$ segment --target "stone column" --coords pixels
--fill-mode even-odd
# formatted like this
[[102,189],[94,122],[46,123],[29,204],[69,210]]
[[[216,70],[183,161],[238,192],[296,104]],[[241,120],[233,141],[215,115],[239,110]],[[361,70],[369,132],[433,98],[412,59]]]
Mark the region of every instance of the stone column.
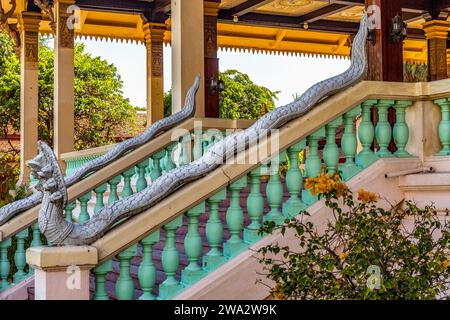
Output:
[[[73,0],[55,0],[54,5],[55,18],[56,22],[54,76],[54,150],[57,157],[60,158],[61,154],[73,151],[74,145],[74,29],[70,28],[68,22],[70,15],[67,11],[68,7],[76,2]],[[64,164],[61,160],[61,165],[65,168]]]
[[166,24],[148,23],[144,25],[145,40],[147,57],[147,127],[164,117],[164,107],[163,96],[164,90],[163,61],[163,46],[164,34],[166,30]]
[[83,246],[78,247],[34,247],[27,250],[26,255],[26,260],[30,267],[34,269],[35,300],[90,300],[89,279],[90,270],[98,264],[98,256],[97,249],[93,247]]
[[187,92],[192,84],[197,73],[201,74],[202,80],[197,96],[196,113],[196,117],[204,117],[205,113],[204,106],[205,95],[204,82],[204,17],[203,0],[182,0],[180,1],[172,1],[171,5],[172,41],[172,112],[175,113],[181,110]]
[[20,173],[20,183],[30,183],[30,170],[26,164],[26,162],[34,158],[37,154],[38,128],[38,94],[39,90],[38,85],[38,39],[39,25],[42,19],[40,13],[30,12],[23,12],[19,18],[19,23],[21,42],[20,58],[21,62],[21,80],[20,125],[21,152]]
[[439,80],[447,78],[447,42],[450,23],[449,21],[439,20],[432,20],[425,23],[423,27],[428,43],[428,50],[429,80],[432,81]]
[[220,1],[206,1],[204,4],[204,29],[205,63],[205,117],[215,118],[219,118],[219,92],[211,90],[211,79],[219,80],[219,61],[217,53],[218,48],[217,45],[217,16],[218,14]]

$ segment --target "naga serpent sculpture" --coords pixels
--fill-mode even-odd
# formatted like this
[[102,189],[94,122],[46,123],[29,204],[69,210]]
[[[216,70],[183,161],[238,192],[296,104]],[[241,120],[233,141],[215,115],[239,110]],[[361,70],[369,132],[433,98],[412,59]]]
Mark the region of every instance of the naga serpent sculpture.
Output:
[[324,98],[356,83],[363,79],[367,71],[367,60],[365,44],[368,33],[368,17],[366,13],[362,20],[358,34],[355,38],[352,53],[352,62],[350,68],[342,74],[320,82],[309,89],[297,100],[290,104],[276,109],[262,117],[254,124],[246,130],[228,136],[214,145],[199,159],[185,166],[173,169],[157,179],[144,190],[125,199],[119,200],[103,208],[84,224],[80,225],[68,222],[64,219],[63,210],[67,202],[67,193],[58,163],[51,149],[43,142],[39,142],[40,154],[33,161],[29,162],[32,172],[41,182],[44,195],[43,201],[39,215],[39,225],[50,245],[89,245],[101,237],[117,222],[123,219],[137,214],[151,207],[188,182],[201,178],[220,166],[223,160],[235,156],[235,146],[242,140],[247,143],[260,136],[268,130],[277,129],[288,122],[306,114]]
[[[147,143],[159,134],[172,128],[189,118],[193,117],[196,109],[196,94],[199,88],[200,82],[200,77],[198,74],[195,79],[194,83],[186,95],[185,104],[183,108],[180,112],[176,113],[171,116],[158,121],[148,128],[141,135],[125,141],[118,144],[104,155],[93,160],[87,163],[75,171],[70,175],[65,177],[64,180],[66,187],[69,187],[80,181],[89,174],[98,170],[117,160],[125,154]],[[2,225],[18,214],[27,210],[42,202],[43,194],[38,184],[35,189],[39,190],[32,195],[24,199],[16,201],[0,208],[0,226]]]

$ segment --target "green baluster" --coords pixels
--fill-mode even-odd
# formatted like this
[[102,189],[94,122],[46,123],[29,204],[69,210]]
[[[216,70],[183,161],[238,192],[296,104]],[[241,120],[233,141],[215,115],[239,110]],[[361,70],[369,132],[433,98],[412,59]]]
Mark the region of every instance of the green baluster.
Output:
[[361,122],[358,129],[358,135],[362,148],[361,152],[356,156],[356,163],[360,168],[365,169],[378,160],[378,158],[372,150],[372,146],[374,139],[375,135],[375,131],[373,123],[371,119],[371,107],[379,101],[375,100],[368,100],[361,105],[362,111],[362,117]]
[[[40,230],[39,225],[40,224],[36,223],[31,226],[32,237],[32,241],[30,245],[30,247],[38,247],[42,246],[41,234]],[[34,269],[30,266],[29,267],[29,274],[33,274],[34,273]]]
[[280,210],[281,204],[282,206],[284,192],[279,173],[281,159],[282,160],[286,159],[286,153],[284,152],[278,156],[272,159],[270,163],[269,172],[270,177],[266,189],[266,194],[267,200],[270,210],[264,218],[264,222],[269,221],[273,221],[277,224],[281,224],[284,222],[285,218]]
[[113,270],[112,264],[112,260],[109,260],[93,269],[93,272],[95,276],[95,291],[93,296],[93,300],[109,300],[109,295],[107,294],[106,287],[106,275]]
[[162,175],[161,163],[161,159],[163,158],[165,154],[165,150],[162,150],[152,155],[153,165],[151,173],[151,179],[152,183],[154,181]]
[[136,165],[137,166],[138,178],[136,184],[136,188],[137,192],[140,192],[146,188],[147,188],[148,184],[146,178],[146,170],[148,166],[148,160],[146,160]]
[[151,177],[151,173],[153,168],[153,161],[151,157],[148,159],[148,163],[149,162],[147,167],[146,174],[147,177]]
[[65,208],[65,217],[66,221],[71,222],[73,221],[73,211],[76,207],[76,201],[70,203],[68,203]]
[[176,166],[173,160],[173,155],[175,147],[176,149],[176,144],[171,144],[173,145],[169,145],[166,150],[166,156],[165,171],[167,172],[172,170],[176,168]]
[[219,207],[220,203],[226,199],[226,188],[208,199],[207,201],[209,209],[209,217],[208,221],[206,225],[206,236],[210,249],[210,250],[203,258],[203,267],[208,273],[216,269],[224,263],[227,262],[220,249],[220,245],[222,244],[224,231],[222,221],[220,220]]
[[206,273],[203,271],[199,264],[202,254],[202,239],[200,235],[198,230],[199,222],[199,217],[205,213],[205,202],[202,203],[191,209],[186,213],[188,224],[188,231],[185,237],[184,244],[185,251],[187,258],[188,256],[189,264],[182,272],[181,283],[186,286],[191,286],[205,276]]
[[142,300],[154,300],[156,299],[152,292],[156,282],[157,274],[157,270],[153,262],[153,246],[160,241],[160,231],[157,231],[152,234],[141,241],[142,249],[142,261],[139,267],[138,274],[139,283],[141,288],[143,292],[139,299]]
[[391,106],[395,104],[395,101],[391,100],[380,100],[377,105],[378,112],[378,116],[379,120],[375,130],[376,139],[379,147],[377,154],[378,158],[383,158],[392,157],[392,153],[388,149],[390,143],[392,138],[392,130],[391,126],[388,121],[388,111]]
[[131,180],[135,173],[135,168],[133,167],[122,173],[123,179],[124,177],[124,184],[122,192],[122,199],[125,199],[129,197],[134,194],[134,192],[131,185]]
[[4,291],[10,287],[10,285],[8,281],[8,277],[10,273],[10,263],[8,257],[8,249],[11,247],[12,243],[11,239],[10,239],[0,242],[0,281],[1,279],[0,286],[0,291]]
[[[41,234],[41,230],[39,228],[39,223],[37,222],[31,226],[31,233],[33,237],[32,238],[31,242],[30,247],[38,247],[42,246]],[[30,266],[29,267],[28,274],[32,274],[34,273],[34,269]]]
[[167,170],[166,171],[166,166],[168,155],[165,149],[164,151],[164,156],[161,158],[160,165],[162,173],[166,172]]
[[31,226],[32,234],[32,238],[31,247],[38,247],[42,246],[41,234],[38,222]]
[[191,145],[191,136],[189,135],[187,135],[182,138],[181,139],[180,146],[181,150],[180,155],[180,166],[182,166],[186,165],[190,163]]
[[334,120],[325,126],[326,134],[326,144],[323,151],[323,158],[326,169],[328,173],[334,174],[338,172],[337,170],[339,163],[339,148],[336,142],[336,131],[342,124],[342,117],[338,117],[338,118]]
[[202,157],[203,153],[203,134],[202,130],[195,130],[194,133],[194,141],[193,154],[194,160],[196,160]]
[[[307,142],[309,147],[309,151],[306,158],[305,165],[305,173],[307,178],[316,178],[322,171],[322,162],[318,151],[319,145],[319,140],[325,136],[325,128],[322,128],[315,133],[307,137]],[[318,196],[313,196],[309,190],[302,190],[302,200],[308,207],[318,201]]]
[[361,108],[359,106],[353,110],[343,115],[345,127],[341,142],[341,147],[346,160],[345,163],[340,166],[340,170],[342,174],[342,178],[344,181],[348,181],[360,172],[360,170],[357,166],[354,161],[357,151],[357,139],[355,133],[354,126],[354,122],[356,118],[361,112]]
[[396,123],[394,127],[393,132],[394,140],[396,144],[397,150],[394,155],[399,158],[412,157],[405,149],[407,144],[409,140],[409,128],[406,122],[406,109],[412,105],[412,101],[396,101],[394,108],[395,108],[396,112]]
[[205,137],[204,137],[202,142],[203,154],[205,154],[209,148],[209,145],[210,141]]
[[119,261],[120,270],[120,274],[118,279],[116,283],[115,290],[116,296],[118,300],[132,300],[134,297],[135,286],[133,280],[131,276],[131,260],[136,256],[137,252],[137,243],[122,252],[117,256]]
[[17,270],[13,277],[13,282],[17,284],[24,280],[28,275],[24,270],[26,266],[25,247],[25,241],[28,237],[29,233],[29,229],[27,228],[15,235],[17,246],[16,251],[14,256],[14,260]]
[[438,130],[439,134],[440,140],[443,146],[442,150],[436,155],[443,156],[450,155],[450,99],[439,99],[434,102],[441,108],[442,118],[440,122]]
[[290,198],[284,203],[283,208],[283,215],[288,218],[293,218],[306,209],[306,205],[299,197],[300,193],[303,188],[303,176],[299,168],[299,154],[301,151],[306,149],[306,140],[302,140],[302,141],[296,144],[291,147],[287,150],[290,165],[288,170],[286,174],[286,185],[287,189],[290,194]]
[[264,211],[264,199],[261,190],[260,180],[261,172],[261,167],[249,173],[250,181],[250,191],[249,195],[247,199],[247,208],[248,212],[251,222],[244,230],[244,241],[248,244],[252,244],[256,242],[262,238],[258,233],[259,229],[260,229]]
[[104,195],[107,190],[107,184],[104,184],[94,189],[94,193],[96,194],[96,203],[94,209],[94,214],[97,214],[99,210],[103,208],[104,206]]
[[182,226],[183,218],[181,215],[174,220],[164,226],[165,234],[165,243],[162,255],[162,264],[163,270],[166,275],[166,280],[160,285],[159,290],[159,300],[169,300],[177,295],[183,288],[180,282],[175,278],[177,271],[179,267],[179,253],[177,247],[176,248],[175,236],[177,229]]
[[92,197],[92,192],[89,192],[82,196],[78,199],[80,203],[80,213],[78,218],[78,222],[79,224],[83,224],[90,219],[90,216],[88,210],[88,203]]
[[245,176],[240,179],[229,186],[230,200],[230,204],[227,210],[226,215],[226,219],[228,227],[230,234],[229,240],[224,243],[223,248],[223,252],[225,257],[229,259],[235,256],[240,253],[247,248],[247,246],[242,239],[240,234],[243,229],[244,225],[244,216],[243,211],[240,204],[240,193],[242,189],[246,187],[247,183],[247,176]]
[[119,200],[118,191],[118,186],[120,183],[122,179],[122,176],[120,175],[108,181],[108,183],[110,187],[110,192],[108,200],[108,204],[111,204]]

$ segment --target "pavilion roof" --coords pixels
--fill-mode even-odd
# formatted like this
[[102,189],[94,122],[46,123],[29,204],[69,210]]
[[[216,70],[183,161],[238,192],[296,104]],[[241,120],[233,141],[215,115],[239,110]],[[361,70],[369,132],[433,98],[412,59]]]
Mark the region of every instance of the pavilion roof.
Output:
[[[364,7],[364,0],[339,1],[319,0],[222,0],[220,5],[218,31],[218,46],[223,49],[255,52],[321,56],[349,57],[350,52],[351,38],[356,32]],[[80,6],[80,25],[75,32],[78,37],[82,37],[110,40],[144,42],[143,21],[167,22],[169,29],[165,36],[165,42],[169,45],[171,37],[170,31],[170,0],[129,0],[125,1],[111,0],[76,0],[76,4]],[[427,1],[406,1],[402,14],[408,25],[408,37],[404,44],[404,57],[406,61],[426,63],[427,57],[427,45],[422,28],[422,15],[425,11]],[[40,28],[42,33],[51,33],[49,18],[45,16]],[[29,7],[34,0],[17,0],[18,4],[16,12],[23,10],[26,1],[30,1]],[[10,0],[0,0],[7,10]],[[414,2],[414,8],[409,4]]]

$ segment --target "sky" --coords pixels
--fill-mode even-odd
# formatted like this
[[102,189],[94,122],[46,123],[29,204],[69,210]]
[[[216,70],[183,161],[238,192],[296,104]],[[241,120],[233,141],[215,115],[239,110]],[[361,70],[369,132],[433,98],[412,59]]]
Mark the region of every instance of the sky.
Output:
[[[276,106],[281,106],[292,102],[294,94],[301,94],[312,85],[317,82],[343,72],[350,64],[350,60],[316,58],[299,56],[270,55],[225,51],[219,50],[220,70],[235,69],[248,74],[255,83],[266,87],[273,91],[280,91]],[[91,40],[83,40],[86,46],[86,51],[95,56],[99,56],[116,66],[124,84],[124,94],[134,106],[146,107],[146,66],[145,46],[141,44],[110,42]],[[171,87],[171,50],[169,46],[164,47],[164,90],[168,91]]]

